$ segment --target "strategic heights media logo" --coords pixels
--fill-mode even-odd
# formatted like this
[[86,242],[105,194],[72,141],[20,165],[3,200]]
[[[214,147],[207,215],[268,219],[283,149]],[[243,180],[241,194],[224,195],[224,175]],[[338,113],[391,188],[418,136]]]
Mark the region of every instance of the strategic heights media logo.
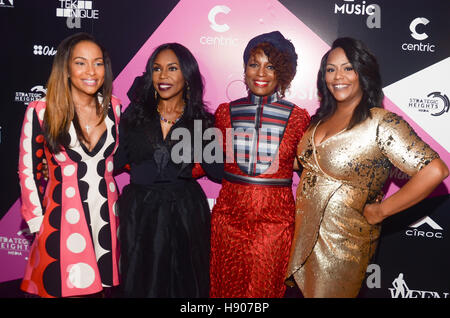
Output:
[[27,105],[31,102],[41,99],[46,96],[46,94],[47,90],[41,85],[37,85],[33,87],[28,92],[16,91],[15,94],[14,102],[22,103],[26,106]]
[[427,95],[426,98],[420,97],[409,97],[408,107],[416,110],[419,112],[428,113],[432,116],[440,116],[444,114],[449,112],[450,106],[450,101],[447,95],[436,91],[437,92],[432,92]]

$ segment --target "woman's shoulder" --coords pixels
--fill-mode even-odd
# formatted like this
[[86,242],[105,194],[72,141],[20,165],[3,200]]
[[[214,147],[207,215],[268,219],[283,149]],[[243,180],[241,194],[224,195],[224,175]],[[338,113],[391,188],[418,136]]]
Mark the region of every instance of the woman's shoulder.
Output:
[[388,123],[386,124],[393,123],[393,122],[397,123],[404,120],[402,117],[394,112],[385,109],[383,108],[375,107],[370,110],[372,115],[372,118],[376,119],[379,123],[379,124]]
[[45,97],[38,100],[33,101],[28,104],[26,112],[26,116],[32,116],[33,112],[35,112],[38,116],[39,121],[42,123],[44,116],[46,108],[46,101]]
[[372,117],[378,118],[380,119],[387,115],[391,114],[395,114],[383,108],[378,107],[374,107],[370,109],[370,114],[371,112]]

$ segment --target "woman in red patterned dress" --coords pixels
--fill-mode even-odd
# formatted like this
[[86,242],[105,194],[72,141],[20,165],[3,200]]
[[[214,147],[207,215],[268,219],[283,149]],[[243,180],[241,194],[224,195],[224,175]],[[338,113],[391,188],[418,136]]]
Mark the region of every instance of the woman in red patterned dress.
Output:
[[[58,47],[48,84],[46,99],[33,102],[27,108],[23,124],[20,145],[19,171],[22,205],[21,212],[32,233],[36,233],[21,289],[29,293],[45,297],[66,297],[99,294],[106,287],[119,285],[118,256],[116,232],[117,227],[116,204],[118,193],[113,176],[113,155],[118,146],[118,127],[120,112],[119,100],[111,96],[113,78],[110,60],[105,51],[90,34],[78,33],[64,39]],[[44,192],[41,186],[43,158],[47,159],[49,179]]]
[[291,185],[297,145],[311,119],[306,111],[289,102],[282,99],[296,73],[297,57],[293,44],[277,31],[254,37],[248,44],[244,52],[245,80],[249,93],[247,97],[228,103],[221,104],[216,111],[216,127],[221,130],[225,141],[223,145],[226,157],[224,178],[219,196],[212,212],[211,245],[211,284],[210,297],[249,297],[253,298],[268,297],[283,297],[285,289],[284,280],[294,228],[295,204]]

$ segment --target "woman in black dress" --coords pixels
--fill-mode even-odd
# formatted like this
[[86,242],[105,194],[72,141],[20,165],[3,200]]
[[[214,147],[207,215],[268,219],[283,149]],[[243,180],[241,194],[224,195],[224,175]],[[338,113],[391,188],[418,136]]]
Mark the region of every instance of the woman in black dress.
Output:
[[[136,79],[129,93],[131,103],[124,113],[120,126],[120,145],[115,160],[115,167],[120,168],[128,164],[130,171],[130,184],[125,187],[119,199],[119,238],[121,245],[121,260],[122,290],[124,297],[209,297],[210,211],[206,197],[195,178],[205,174],[203,169],[207,165],[194,163],[194,129],[201,129],[200,133],[213,125],[213,117],[207,110],[203,100],[203,81],[196,60],[188,49],[177,43],[159,45],[148,60],[145,73]],[[191,138],[180,140],[188,143],[188,147],[180,147],[179,133],[187,132]]]

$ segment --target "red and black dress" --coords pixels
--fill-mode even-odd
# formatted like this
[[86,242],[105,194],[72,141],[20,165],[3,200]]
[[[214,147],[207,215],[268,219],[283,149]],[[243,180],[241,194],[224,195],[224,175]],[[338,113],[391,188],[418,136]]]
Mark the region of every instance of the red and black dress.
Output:
[[279,98],[276,94],[264,97],[253,95],[228,103],[221,104],[216,111],[216,127],[220,129],[224,137],[223,147],[226,154],[225,173],[221,191],[212,212],[211,229],[211,265],[210,270],[211,284],[210,297],[240,297],[244,298],[275,297],[282,297],[285,291],[284,280],[294,228],[295,206],[292,188],[293,166],[298,144],[310,121],[307,111]]

